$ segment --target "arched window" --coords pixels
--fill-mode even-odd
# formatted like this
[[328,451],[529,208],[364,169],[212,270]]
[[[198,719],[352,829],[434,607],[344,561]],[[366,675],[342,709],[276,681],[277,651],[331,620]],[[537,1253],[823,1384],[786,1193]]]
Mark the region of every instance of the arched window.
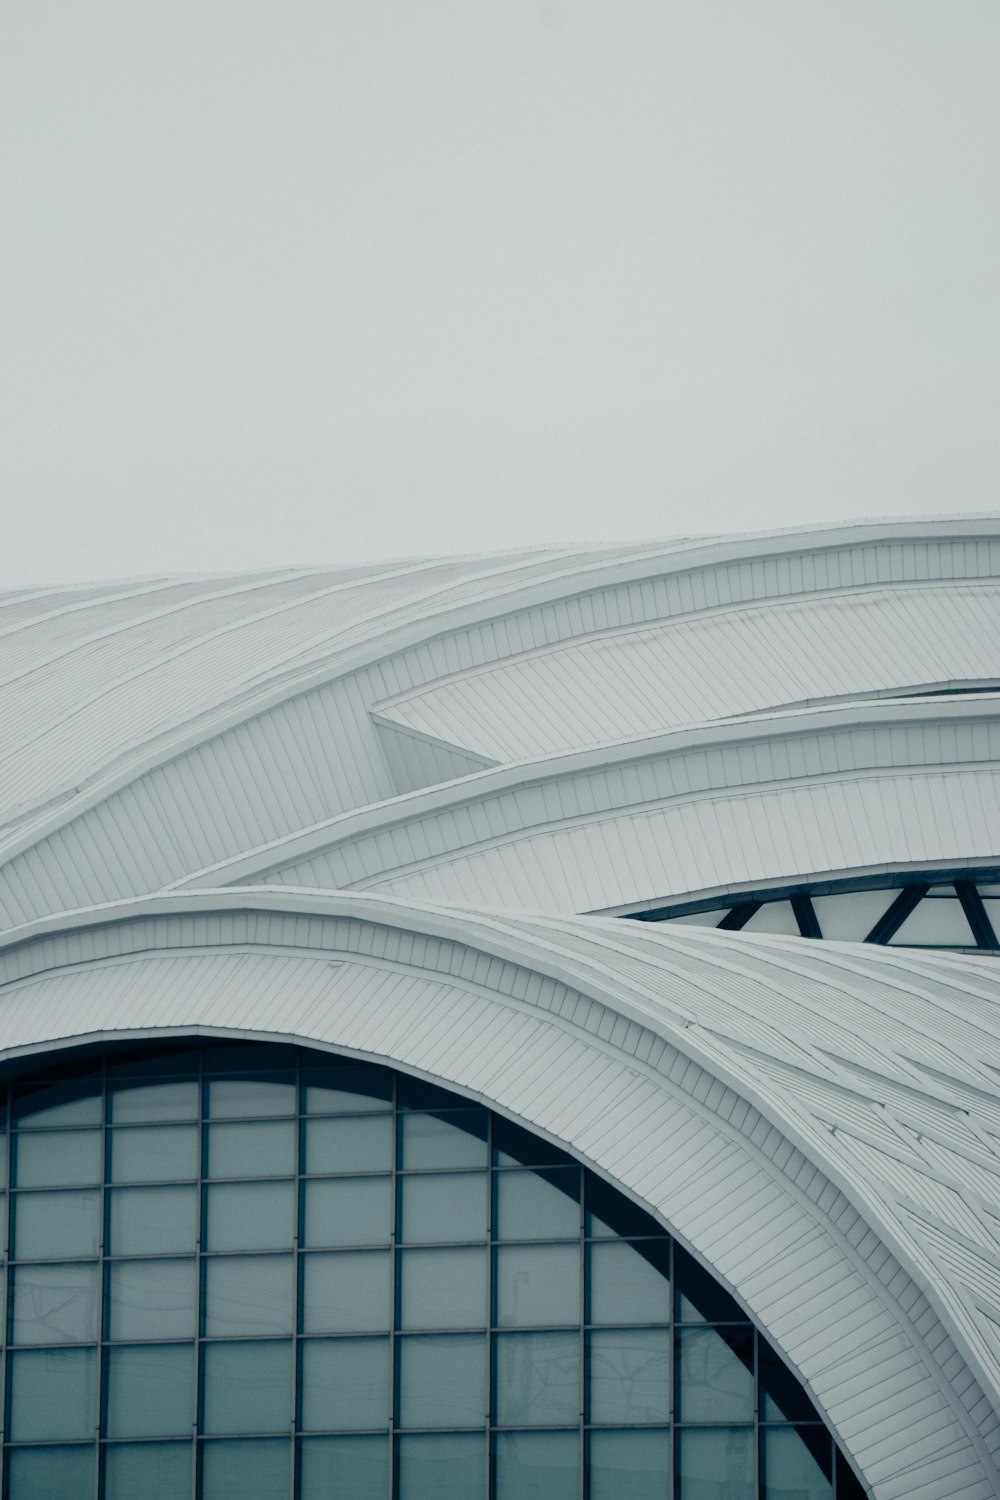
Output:
[[7,1083],[7,1253],[5,1495],[20,1500],[484,1500],[851,1500],[863,1493],[803,1389],[734,1301],[656,1222],[562,1151],[481,1106],[388,1069],[296,1047],[224,1043],[137,1047],[46,1064]]

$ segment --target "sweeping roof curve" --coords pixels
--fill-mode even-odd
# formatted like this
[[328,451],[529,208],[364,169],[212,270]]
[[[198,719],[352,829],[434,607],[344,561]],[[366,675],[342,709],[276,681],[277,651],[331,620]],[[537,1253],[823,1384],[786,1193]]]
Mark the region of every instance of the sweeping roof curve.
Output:
[[[0,1046],[8,1055],[92,1037],[211,1027],[244,1033],[288,1034],[392,1058],[490,1099],[567,1142],[663,1214],[680,1214],[679,1233],[716,1266],[783,1348],[790,1342],[802,1373],[858,1452],[877,1440],[849,1386],[857,1378],[858,1338],[841,1279],[804,1307],[794,1285],[795,1246],[776,1259],[767,1203],[761,1232],[772,1247],[762,1259],[747,1248],[757,1231],[747,1205],[765,1193],[765,1178],[732,1199],[728,1218],[699,1197],[702,1182],[674,1183],[662,1202],[650,1166],[677,1146],[672,1134],[659,1143],[651,1098],[641,1152],[612,1125],[623,1106],[635,1117],[648,1067],[658,1068],[770,1162],[765,1175],[773,1186],[783,1174],[811,1188],[842,1234],[845,1210],[824,1194],[817,1170],[861,1219],[855,1245],[869,1279],[883,1275],[886,1307],[898,1296],[918,1326],[914,1346],[932,1366],[941,1340],[886,1262],[886,1254],[925,1295],[995,1410],[1000,1404],[1000,1260],[995,1249],[1000,1202],[1000,978],[989,961],[693,930],[655,931],[607,920],[493,914],[364,896],[253,888],[181,894],[61,915],[10,934],[0,948]],[[874,1494],[902,1497],[917,1478],[905,1421],[866,1463]],[[499,1003],[544,1020],[547,1032],[501,1042]],[[913,1363],[879,1379],[879,1399],[905,1405],[917,1398]],[[204,958],[243,953],[249,944],[267,961],[230,979]],[[761,1291],[779,1261],[798,1325]],[[279,959],[302,949],[323,962],[283,983]],[[581,1089],[573,1080],[583,1037],[602,1050]],[[582,1108],[588,1122],[588,1149],[557,1123]],[[985,1450],[1000,1444],[1000,1427],[973,1402]],[[202,967],[148,969],[188,953]],[[955,1465],[929,1496],[952,1496]],[[379,1011],[401,983],[390,1023]],[[970,1394],[951,1370],[953,1402]],[[845,1327],[845,1338],[831,1343],[830,1319]],[[993,1476],[967,1492],[988,1497]],[[624,1060],[633,1071],[627,1083],[614,1070]]]

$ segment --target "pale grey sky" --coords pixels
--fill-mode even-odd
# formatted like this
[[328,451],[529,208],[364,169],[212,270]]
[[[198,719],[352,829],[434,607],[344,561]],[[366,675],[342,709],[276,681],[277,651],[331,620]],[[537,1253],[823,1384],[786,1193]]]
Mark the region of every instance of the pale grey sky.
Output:
[[995,0],[160,0],[1,0],[0,107],[3,137],[0,368],[0,585],[179,570],[203,571],[763,527],[865,515],[997,508],[1000,446],[1000,4]]

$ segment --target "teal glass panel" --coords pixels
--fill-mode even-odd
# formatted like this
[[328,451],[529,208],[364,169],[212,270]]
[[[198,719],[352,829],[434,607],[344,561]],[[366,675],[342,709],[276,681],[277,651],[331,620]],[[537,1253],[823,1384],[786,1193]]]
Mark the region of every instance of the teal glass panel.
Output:
[[87,1077],[70,1079],[15,1088],[12,1110],[12,1122],[15,1128],[23,1130],[36,1128],[99,1125],[102,1119],[101,1078],[98,1073]]
[[37,1349],[10,1354],[8,1362],[9,1397],[9,1439],[15,1442],[42,1442],[93,1438],[97,1419],[96,1398],[96,1358],[94,1349]]
[[91,1445],[69,1447],[21,1448],[11,1450],[9,1460],[9,1487],[5,1493],[5,1500],[70,1500],[88,1500],[94,1493],[95,1455]]
[[14,1183],[21,1187],[73,1186],[99,1184],[102,1178],[102,1131],[81,1129],[73,1131],[20,1132],[13,1137]]
[[292,1249],[295,1235],[295,1184],[291,1181],[275,1182],[214,1183],[205,1189],[205,1210],[204,1247],[211,1251],[230,1251]]
[[388,1493],[389,1455],[387,1436],[336,1436],[304,1439],[301,1444],[299,1500],[385,1500]]
[[669,1248],[664,1241],[644,1241],[633,1245],[623,1241],[591,1243],[587,1249],[589,1271],[588,1320],[596,1324],[667,1323],[670,1318]]
[[206,1176],[213,1178],[234,1178],[288,1176],[294,1175],[296,1163],[296,1122],[290,1120],[240,1123],[219,1123],[207,1127]]
[[190,1500],[193,1480],[192,1446],[189,1442],[113,1443],[105,1447],[105,1475],[103,1500]]
[[574,1168],[539,1171],[504,1171],[497,1174],[495,1180],[496,1201],[495,1238],[507,1240],[564,1239],[579,1237],[580,1231],[580,1171]]
[[385,1251],[353,1252],[345,1251],[332,1254],[314,1253],[302,1257],[303,1292],[302,1305],[302,1327],[304,1332],[376,1332],[390,1329],[392,1318],[391,1256]]
[[749,1323],[747,1317],[735,1301],[706,1270],[679,1246],[674,1245],[674,1256],[676,1292],[676,1317],[680,1322]]
[[207,1434],[236,1434],[281,1433],[291,1425],[292,1347],[290,1340],[269,1340],[265,1341],[203,1343],[201,1349],[202,1409],[201,1413],[202,1429]]
[[199,1130],[195,1125],[118,1127],[109,1132],[109,1181],[117,1183],[158,1182],[191,1180],[198,1176]]
[[94,1342],[98,1335],[99,1295],[99,1274],[97,1262],[84,1263],[19,1265],[12,1270],[12,1342],[16,1344],[61,1344]]
[[297,1111],[297,1093],[294,1072],[269,1074],[240,1074],[233,1076],[208,1078],[205,1084],[205,1114],[213,1119],[232,1118],[253,1118],[294,1115]]
[[753,1417],[754,1386],[752,1369],[753,1337],[750,1329],[689,1327],[677,1330],[678,1419],[685,1421],[750,1421]]
[[112,1438],[189,1436],[192,1428],[194,1351],[192,1345],[169,1344],[110,1347],[106,1356],[106,1434]]
[[305,1339],[300,1344],[301,1427],[308,1431],[330,1431],[388,1427],[390,1420],[390,1346],[387,1338]]
[[392,1166],[392,1123],[390,1115],[380,1116],[313,1118],[304,1122],[305,1168],[306,1173],[375,1173],[389,1171]]
[[663,1500],[668,1495],[671,1451],[669,1430],[636,1430],[620,1429],[607,1431],[593,1430],[588,1435],[589,1500],[620,1500],[626,1496],[631,1500]]
[[484,1328],[488,1322],[487,1255],[485,1248],[462,1249],[408,1250],[399,1252],[400,1278],[401,1326],[408,1328]]
[[484,1168],[488,1165],[486,1112],[481,1110],[462,1110],[440,1115],[415,1113],[402,1115],[400,1119],[400,1164],[403,1169]]
[[401,1239],[410,1242],[476,1241],[486,1239],[488,1215],[488,1178],[486,1173],[452,1173],[408,1175],[400,1177],[401,1207]]
[[332,1060],[328,1066],[307,1066],[302,1069],[303,1111],[310,1113],[345,1113],[390,1111],[392,1107],[392,1073],[387,1069],[362,1063],[345,1063]]
[[294,1258],[290,1256],[262,1256],[223,1256],[206,1258],[203,1263],[204,1293],[204,1334],[209,1337],[233,1336],[240,1337],[257,1334],[290,1334],[294,1329]]
[[136,1342],[152,1339],[192,1338],[196,1331],[196,1310],[197,1306],[195,1260],[179,1259],[120,1261],[109,1264],[107,1287],[108,1337],[114,1341]]
[[677,1434],[677,1474],[675,1500],[753,1500],[755,1484],[754,1479],[753,1428],[681,1428]]
[[392,1182],[390,1176],[308,1180],[302,1183],[303,1203],[304,1244],[309,1247],[388,1244],[392,1229]]
[[494,1165],[499,1166],[547,1166],[570,1165],[576,1169],[577,1165],[566,1153],[546,1140],[499,1116],[494,1116],[492,1136]]
[[479,1500],[485,1493],[486,1457],[485,1435],[464,1433],[460,1434],[407,1434],[398,1438],[399,1500]]
[[197,1188],[193,1185],[120,1187],[109,1189],[107,1196],[109,1224],[109,1253],[113,1255],[129,1255],[193,1253],[196,1247],[197,1223]]
[[297,1056],[296,1048],[283,1043],[248,1042],[243,1041],[206,1046],[202,1054],[205,1074],[285,1071],[294,1066]]
[[589,1172],[585,1172],[585,1200],[586,1208],[585,1231],[588,1237],[659,1238],[665,1246],[669,1241],[668,1235],[649,1214],[622,1196],[618,1191]]
[[[577,1431],[565,1432],[548,1432],[498,1433],[495,1440],[496,1500],[577,1500],[580,1493],[580,1440]],[[631,1490],[624,1490],[621,1494],[631,1497]]]
[[486,1374],[487,1345],[485,1335],[462,1335],[408,1336],[397,1339],[399,1424],[403,1428],[461,1427],[483,1427],[487,1421]]
[[13,1252],[17,1259],[46,1259],[97,1256],[100,1238],[100,1195],[96,1190],[19,1193],[13,1197]]
[[199,1085],[197,1078],[148,1081],[122,1080],[108,1086],[109,1117],[114,1124],[183,1121],[197,1120],[200,1113]]
[[498,1334],[494,1341],[494,1386],[495,1420],[499,1426],[559,1426],[578,1424],[580,1413],[580,1338],[576,1332],[536,1333]]
[[211,1439],[203,1443],[201,1449],[201,1500],[278,1500],[288,1500],[291,1492],[292,1453],[289,1439],[268,1438],[241,1440]]
[[758,1339],[759,1377],[762,1421],[820,1422],[817,1410],[796,1378],[776,1353],[762,1337]]
[[634,1330],[603,1330],[589,1334],[589,1420],[594,1424],[667,1423],[670,1415],[670,1379],[671,1351],[669,1329],[638,1329]]
[[547,1326],[579,1323],[581,1319],[581,1256],[578,1242],[570,1245],[509,1245],[496,1250],[496,1319],[498,1326]]
[[762,1435],[763,1492],[767,1500],[833,1500],[833,1445],[830,1437],[824,1428],[773,1427],[764,1429]]

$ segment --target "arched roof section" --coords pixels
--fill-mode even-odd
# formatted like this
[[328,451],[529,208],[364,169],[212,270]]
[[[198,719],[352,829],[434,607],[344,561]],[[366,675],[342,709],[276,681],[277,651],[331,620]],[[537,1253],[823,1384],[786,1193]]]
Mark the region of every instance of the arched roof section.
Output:
[[1000,1443],[1000,1267],[993,1246],[1000,1207],[999,982],[989,963],[685,930],[666,933],[595,920],[491,916],[368,897],[253,889],[162,897],[53,918],[9,935],[0,951],[0,1054],[8,1059],[111,1037],[203,1032],[280,1037],[375,1057],[475,1096],[564,1145],[655,1212],[734,1292],[802,1378],[878,1500],[984,1500],[997,1492]]

